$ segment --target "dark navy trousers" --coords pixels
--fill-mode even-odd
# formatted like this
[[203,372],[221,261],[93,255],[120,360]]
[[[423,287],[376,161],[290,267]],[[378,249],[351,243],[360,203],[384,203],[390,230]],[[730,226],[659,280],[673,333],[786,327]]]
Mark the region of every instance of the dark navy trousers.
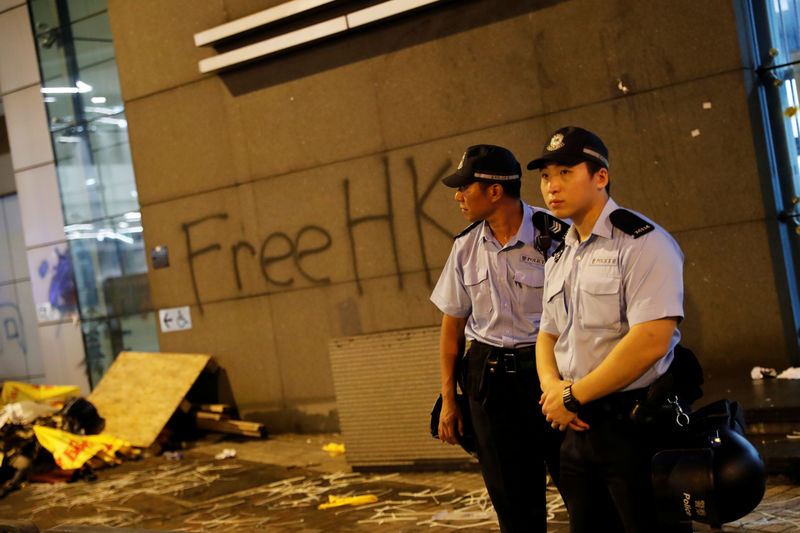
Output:
[[470,399],[471,418],[475,429],[480,467],[488,492],[498,516],[502,533],[546,532],[547,525],[546,488],[546,466],[555,482],[559,479],[559,449],[563,434],[551,428],[545,419],[538,403],[541,393],[532,347],[529,351],[527,365],[511,373],[501,364],[489,365],[486,360],[498,356],[498,350],[473,342],[464,361],[462,389]]
[[560,486],[570,517],[570,532],[575,533],[592,533],[598,531],[613,533],[692,533],[691,525],[658,524],[651,478],[651,462],[662,435],[645,426],[639,425],[630,420],[629,414],[638,399],[644,398],[646,390],[640,390],[613,394],[582,406],[578,415],[591,428],[583,432],[568,429],[561,450]]

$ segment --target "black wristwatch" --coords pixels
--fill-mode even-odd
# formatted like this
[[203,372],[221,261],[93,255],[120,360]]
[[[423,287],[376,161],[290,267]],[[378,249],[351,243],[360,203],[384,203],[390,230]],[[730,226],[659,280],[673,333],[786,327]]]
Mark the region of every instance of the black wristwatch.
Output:
[[562,397],[564,405],[566,409],[574,413],[578,412],[581,405],[579,401],[573,396],[572,391],[572,384],[563,389]]

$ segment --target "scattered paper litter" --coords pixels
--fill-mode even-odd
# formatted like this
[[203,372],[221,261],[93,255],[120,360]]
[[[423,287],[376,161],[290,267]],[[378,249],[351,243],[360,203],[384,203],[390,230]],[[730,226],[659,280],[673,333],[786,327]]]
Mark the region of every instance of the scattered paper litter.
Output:
[[448,510],[437,513],[432,517],[435,521],[481,521],[494,519],[494,515],[492,513],[485,511],[456,511]]
[[237,453],[235,449],[227,448],[226,448],[222,450],[222,451],[215,455],[215,459],[221,460],[223,459],[232,458],[236,457]]
[[345,448],[344,444],[335,443],[331,442],[322,447],[322,450],[329,452],[330,456],[336,456],[341,455],[345,453]]
[[700,131],[699,129],[695,129],[691,131],[691,133],[692,137],[696,137],[700,135]]

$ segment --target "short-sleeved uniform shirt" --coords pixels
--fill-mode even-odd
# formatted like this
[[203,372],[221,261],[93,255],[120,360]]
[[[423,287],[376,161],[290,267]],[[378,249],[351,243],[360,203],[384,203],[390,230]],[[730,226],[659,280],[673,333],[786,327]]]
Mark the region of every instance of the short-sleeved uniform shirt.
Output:
[[[503,247],[494,236],[487,222],[483,221],[470,231],[456,239],[430,300],[445,314],[459,318],[467,318],[465,337],[471,341],[478,341],[492,346],[513,348],[533,345],[536,341],[541,315],[545,257],[533,246],[538,232],[532,222],[533,213],[540,210],[521,202],[524,210],[522,223],[516,234]],[[554,243],[548,251],[549,258],[558,243]]]
[[[675,241],[665,230],[638,214],[656,228],[636,238],[611,224],[609,216],[619,206],[609,198],[588,239],[580,243],[576,228],[572,226],[565,237],[563,250],[547,262],[541,330],[558,337],[554,350],[558,369],[563,379],[574,382],[582,378],[598,366],[634,325],[653,320],[675,316],[680,322],[683,316],[683,254]],[[666,371],[673,358],[673,350],[681,337],[676,326],[668,352],[643,375],[623,390],[638,389],[649,385]]]

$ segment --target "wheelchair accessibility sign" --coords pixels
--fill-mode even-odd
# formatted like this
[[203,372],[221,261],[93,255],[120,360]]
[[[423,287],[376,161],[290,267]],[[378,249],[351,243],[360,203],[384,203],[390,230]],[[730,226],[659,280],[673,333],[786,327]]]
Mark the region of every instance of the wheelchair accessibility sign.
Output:
[[159,320],[161,331],[164,333],[176,331],[192,329],[191,317],[189,305],[188,306],[173,308],[159,310]]

